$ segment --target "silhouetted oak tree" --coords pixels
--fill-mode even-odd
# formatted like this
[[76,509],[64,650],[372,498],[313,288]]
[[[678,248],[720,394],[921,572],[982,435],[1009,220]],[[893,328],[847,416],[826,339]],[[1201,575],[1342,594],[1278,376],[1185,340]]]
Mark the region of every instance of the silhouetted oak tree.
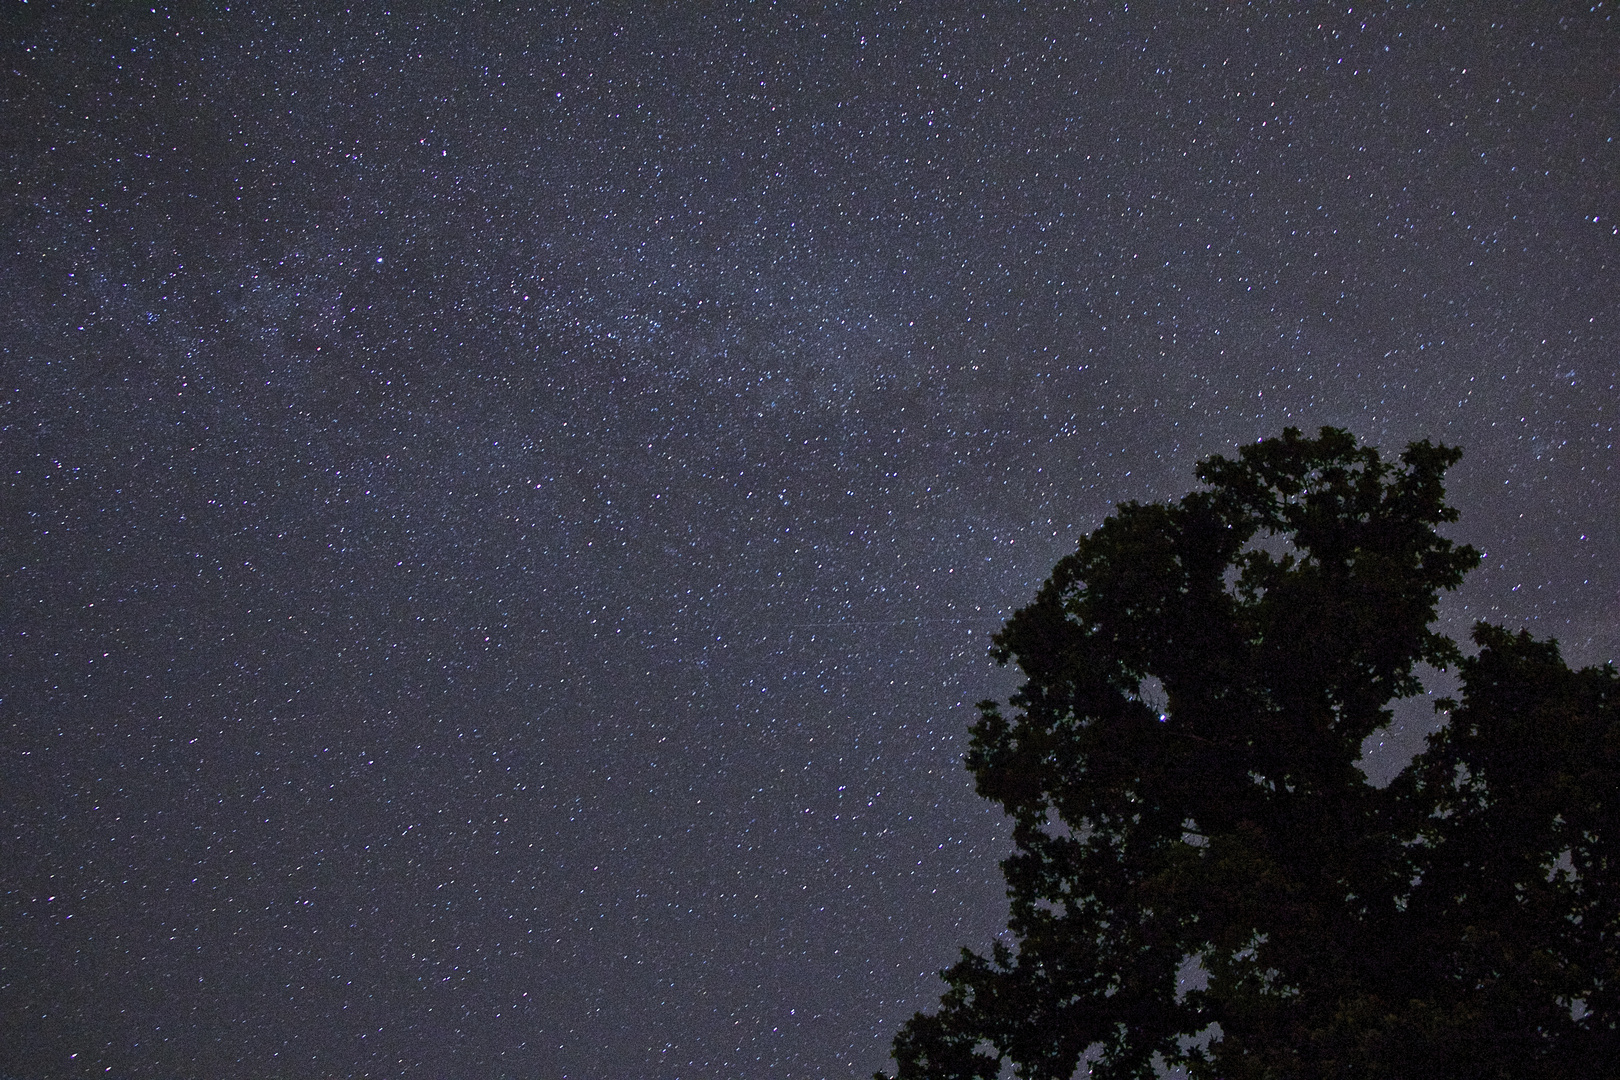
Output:
[[[1215,1078],[1526,1078],[1612,1075],[1620,1056],[1620,893],[1620,692],[1613,667],[1571,672],[1553,645],[1480,624],[1473,658],[1430,628],[1440,591],[1455,588],[1479,556],[1434,531],[1458,515],[1445,503],[1442,478],[1460,451],[1419,441],[1390,463],[1343,431],[1325,427],[1314,440],[1294,430],[1198,468],[1207,487],[1169,505],[1124,504],[1077,548],[994,640],[999,661],[1015,660],[1028,678],[1007,713],[983,702],[967,759],[980,791],[1012,816],[1016,851],[1005,863],[1013,946],[961,955],[938,1011],[912,1018],[894,1040],[900,1078],[993,1078],[1008,1061],[1022,1078],[1149,1077],[1170,1065]],[[1387,788],[1372,787],[1357,764],[1364,738],[1391,720],[1390,701],[1421,691],[1414,665],[1460,666],[1464,693],[1430,747]]]

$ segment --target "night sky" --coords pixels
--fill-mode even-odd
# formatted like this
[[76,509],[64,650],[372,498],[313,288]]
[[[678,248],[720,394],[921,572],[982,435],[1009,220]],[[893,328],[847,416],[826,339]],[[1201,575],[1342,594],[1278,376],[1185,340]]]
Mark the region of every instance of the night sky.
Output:
[[[1180,497],[1199,459],[1296,426],[1340,425],[1389,452],[1425,436],[1465,448],[1448,488],[1485,563],[1442,610],[1453,635],[1482,617],[1558,638],[1574,664],[1620,655],[1620,23],[1614,3],[988,6],[968,16],[954,5],[577,5],[572,12],[280,4],[195,10],[4,1],[0,81],[0,633],[0,1071],[19,1077],[841,1078],[883,1068],[897,1024],[938,998],[936,971],[1003,928],[1006,825],[959,764],[975,702],[1016,685],[986,657],[988,637],[1116,502]],[[1414,701],[1367,767],[1397,769],[1429,707]]]

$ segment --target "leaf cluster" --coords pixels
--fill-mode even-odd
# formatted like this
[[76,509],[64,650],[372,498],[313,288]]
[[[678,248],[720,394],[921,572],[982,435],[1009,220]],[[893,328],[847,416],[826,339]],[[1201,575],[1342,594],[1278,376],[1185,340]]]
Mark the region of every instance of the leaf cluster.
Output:
[[[1026,680],[1007,711],[985,701],[966,758],[980,792],[1011,815],[1015,852],[1005,863],[1013,941],[984,956],[963,950],[938,1011],[913,1018],[894,1042],[900,1078],[997,1077],[1006,1061],[1023,1077],[1068,1079],[1084,1061],[1098,1078],[1148,1077],[1174,1064],[1207,1077],[1544,1076],[1610,1045],[1619,1015],[1613,936],[1620,924],[1610,872],[1620,748],[1613,669],[1569,672],[1553,646],[1481,626],[1475,658],[1432,629],[1440,593],[1457,586],[1479,555],[1436,531],[1458,515],[1444,500],[1443,476],[1460,451],[1418,441],[1391,463],[1344,431],[1325,427],[1313,440],[1295,429],[1199,467],[1205,487],[1172,504],[1125,504],[1076,548],[994,640],[997,660],[1017,663]],[[1363,739],[1391,720],[1390,701],[1421,692],[1417,664],[1460,665],[1466,690],[1450,724],[1396,784],[1376,789],[1358,766]]]

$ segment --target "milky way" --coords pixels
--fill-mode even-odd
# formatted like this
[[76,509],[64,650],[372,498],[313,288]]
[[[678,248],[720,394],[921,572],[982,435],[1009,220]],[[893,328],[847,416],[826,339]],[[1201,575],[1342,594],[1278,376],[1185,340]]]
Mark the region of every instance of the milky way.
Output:
[[[925,6],[578,7],[574,13],[282,5],[210,13],[30,3],[4,11],[0,384],[3,786],[0,796],[0,1070],[16,1077],[845,1077],[883,1067],[896,1025],[938,997],[936,971],[1002,928],[1005,826],[959,766],[974,702],[1016,686],[987,659],[988,637],[1116,502],[1179,497],[1201,458],[1283,430],[1337,424],[1390,451],[1421,437],[1463,446],[1448,489],[1486,563],[1442,609],[1449,633],[1483,617],[1560,639],[1573,663],[1620,653],[1620,511],[1614,426],[1620,406],[1620,35],[1612,4],[1081,5],[971,14]],[[1406,709],[1368,768],[1396,769],[1425,724]]]

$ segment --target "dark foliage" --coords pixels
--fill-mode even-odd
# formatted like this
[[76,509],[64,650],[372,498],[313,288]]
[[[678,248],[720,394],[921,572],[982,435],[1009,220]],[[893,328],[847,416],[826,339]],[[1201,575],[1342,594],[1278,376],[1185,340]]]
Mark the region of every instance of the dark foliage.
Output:
[[[1458,515],[1444,502],[1443,475],[1460,451],[1420,441],[1389,463],[1342,431],[1325,427],[1314,440],[1294,430],[1199,467],[1206,488],[1170,505],[1126,504],[1081,543],[996,639],[996,658],[1016,661],[1028,679],[1006,713],[986,701],[967,758],[980,790],[1013,817],[1016,852],[1005,863],[1015,947],[964,957],[944,974],[949,986],[937,1012],[915,1016],[896,1037],[900,1078],[996,1078],[1007,1060],[1028,1078],[1112,1077],[1147,1077],[1179,1063],[1196,1078],[1556,1077],[1605,1074],[1620,1057],[1616,871],[1620,858],[1620,719],[1614,668],[1570,671],[1554,646],[1481,624],[1473,658],[1430,629],[1440,591],[1455,588],[1479,557],[1434,531]],[[1465,693],[1428,749],[1386,789],[1371,786],[1357,764],[1364,738],[1391,720],[1390,701],[1419,692],[1416,663],[1460,667]]]

